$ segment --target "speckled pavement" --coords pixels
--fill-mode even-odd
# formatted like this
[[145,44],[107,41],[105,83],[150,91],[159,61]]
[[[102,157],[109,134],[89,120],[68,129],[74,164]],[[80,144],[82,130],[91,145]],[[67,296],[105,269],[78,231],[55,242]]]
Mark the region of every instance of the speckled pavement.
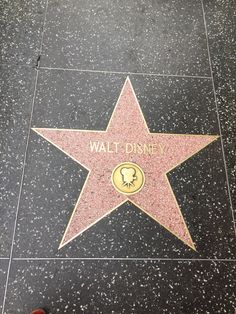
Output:
[[[0,128],[1,132],[0,230],[0,314],[28,314],[35,307],[44,307],[49,313],[126,314],[161,314],[218,313],[235,314],[235,281],[236,251],[235,247],[236,163],[235,44],[236,28],[235,24],[236,4],[230,0],[161,0],[151,1],[131,0],[111,1],[59,0],[17,1],[0,3],[2,25],[0,37],[1,54],[0,67]],[[133,162],[142,168],[145,178],[142,187],[133,194],[123,193],[114,183],[112,174],[117,165],[132,162],[125,168],[131,169]],[[133,177],[127,181],[119,174],[128,190],[137,184],[139,174],[133,171]],[[93,165],[95,176],[87,165]],[[124,82],[130,84],[124,92]],[[61,133],[55,129],[68,130]],[[120,108],[118,98],[123,104]]]

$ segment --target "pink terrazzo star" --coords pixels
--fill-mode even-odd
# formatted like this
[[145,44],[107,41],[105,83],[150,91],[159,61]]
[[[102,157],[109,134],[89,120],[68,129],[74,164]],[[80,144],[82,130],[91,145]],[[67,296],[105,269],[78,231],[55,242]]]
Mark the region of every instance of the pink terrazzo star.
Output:
[[[128,200],[147,214],[191,248],[195,249],[194,245],[166,175],[171,170],[215,140],[219,136],[155,133],[150,133],[145,121],[129,78],[127,77],[106,131],[97,131],[36,128],[35,131],[70,157],[90,171],[88,175],[60,245],[62,247],[119,206]],[[122,162],[133,162],[141,167],[145,175],[145,184],[140,191],[132,195],[120,194],[114,187],[111,180],[111,175],[114,168]],[[143,148],[153,147],[148,151]]]

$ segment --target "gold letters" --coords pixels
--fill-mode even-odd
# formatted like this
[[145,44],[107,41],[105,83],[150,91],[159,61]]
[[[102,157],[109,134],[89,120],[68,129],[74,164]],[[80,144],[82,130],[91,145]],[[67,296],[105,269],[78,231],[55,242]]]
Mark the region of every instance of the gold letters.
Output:
[[117,142],[98,142],[100,141],[94,142],[90,141],[90,150],[91,152],[95,152],[102,153],[100,152],[111,153],[118,153],[118,147],[119,143]]
[[160,155],[164,155],[165,151],[165,145],[162,143],[141,143],[126,143],[110,142],[90,141],[90,150],[91,152],[100,153],[117,153],[121,152],[125,154],[137,154],[154,155],[152,154]]

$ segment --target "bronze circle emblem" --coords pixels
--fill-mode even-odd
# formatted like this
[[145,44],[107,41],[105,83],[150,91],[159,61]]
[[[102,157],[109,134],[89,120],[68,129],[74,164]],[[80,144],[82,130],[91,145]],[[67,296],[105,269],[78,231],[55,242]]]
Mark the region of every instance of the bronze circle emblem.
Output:
[[112,183],[116,190],[121,193],[127,195],[134,194],[140,191],[143,187],[145,182],[145,178],[143,170],[137,164],[130,162],[125,162],[116,166],[112,173]]

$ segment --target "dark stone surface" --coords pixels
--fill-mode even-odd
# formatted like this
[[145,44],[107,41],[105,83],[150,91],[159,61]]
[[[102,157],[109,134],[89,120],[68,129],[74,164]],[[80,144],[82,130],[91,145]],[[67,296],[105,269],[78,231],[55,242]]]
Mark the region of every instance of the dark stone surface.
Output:
[[203,75],[210,75],[210,71],[206,46],[206,39],[204,25],[202,19],[202,9],[200,1],[188,0],[172,0],[144,1],[126,0],[109,2],[105,0],[94,1],[78,0],[70,0],[62,1],[54,0],[49,2],[46,31],[44,38],[44,46],[41,66],[87,69],[94,70],[174,74]]
[[8,257],[12,239],[12,232],[15,216],[23,167],[23,162],[26,144],[26,139],[28,130],[32,104],[34,87],[34,83],[36,71],[32,69],[24,67],[0,67],[0,100],[1,104],[0,109],[0,138],[1,144],[0,149],[1,153],[0,164],[1,185],[0,186],[0,257]]
[[234,280],[235,262],[206,262],[194,261],[190,262],[176,261],[90,261],[68,261],[13,261],[5,314],[29,313],[32,308],[40,306],[47,308],[50,314],[61,313],[77,313],[100,314],[111,313],[115,314],[128,313],[138,314],[149,313],[157,314],[168,313],[207,313],[211,314],[220,313],[234,314],[235,306],[235,284]]
[[236,25],[235,20],[236,10],[235,1],[231,0],[216,0],[212,2],[208,1],[204,1],[205,6],[206,18],[209,41],[210,51],[214,76],[215,85],[220,118],[227,165],[228,169],[230,186],[232,195],[233,207],[236,208],[236,125],[236,60],[235,56],[236,44]]
[[38,57],[40,52],[41,38],[45,9],[46,0],[18,0],[10,1],[4,0],[0,2],[1,22],[0,44],[1,54],[0,63],[5,63],[18,65],[21,64],[25,64],[33,66],[36,66]]
[[0,312],[2,309],[2,307],[4,295],[5,290],[6,280],[8,265],[9,261],[7,260],[0,259],[0,290]]
[[206,20],[209,44],[211,56],[212,65],[214,74],[214,78],[218,79],[225,78],[235,78],[236,68],[235,57],[236,41],[235,43],[236,35],[236,28],[235,17],[236,11],[235,2],[232,0],[217,0],[211,1],[207,0],[203,0]]

